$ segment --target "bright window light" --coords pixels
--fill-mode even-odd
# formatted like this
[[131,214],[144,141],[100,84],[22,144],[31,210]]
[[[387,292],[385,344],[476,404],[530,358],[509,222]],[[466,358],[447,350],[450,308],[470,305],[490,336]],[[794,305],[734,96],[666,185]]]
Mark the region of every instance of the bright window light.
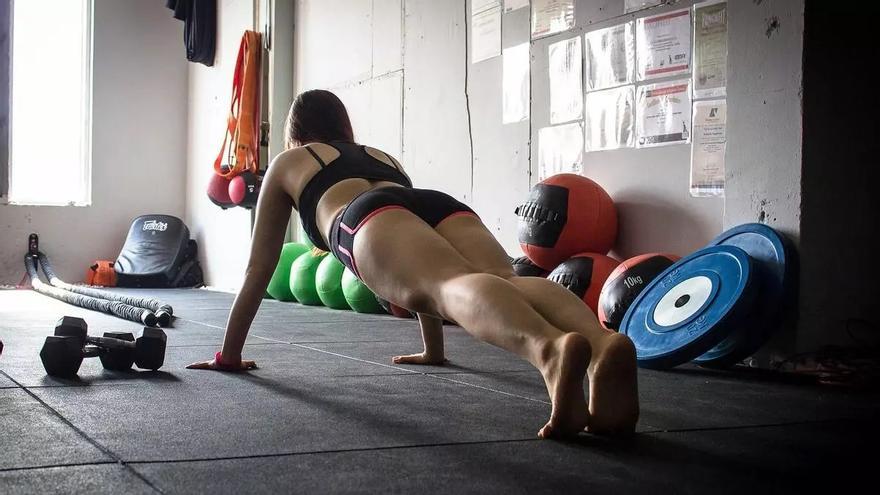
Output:
[[13,0],[12,5],[12,22],[9,187],[9,203],[37,205],[89,205],[91,201],[90,163],[91,159],[91,26],[92,0]]

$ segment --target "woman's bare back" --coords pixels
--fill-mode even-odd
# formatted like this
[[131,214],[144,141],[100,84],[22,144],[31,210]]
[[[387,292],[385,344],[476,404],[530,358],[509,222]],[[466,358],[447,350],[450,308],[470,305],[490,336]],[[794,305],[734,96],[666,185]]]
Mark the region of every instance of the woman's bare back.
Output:
[[[340,212],[354,197],[368,190],[388,186],[403,187],[394,182],[356,178],[342,180],[329,188],[321,197],[316,206],[316,222],[325,241],[329,244],[328,232],[333,221]],[[309,182],[322,168],[313,155],[304,146],[285,151],[278,155],[272,166],[283,169],[281,180],[284,189],[294,202],[294,208],[299,209],[300,198],[304,189]],[[328,144],[312,143],[307,145],[328,167],[341,153]],[[388,155],[375,148],[365,147],[365,151],[372,157],[389,166],[405,173],[399,163]]]

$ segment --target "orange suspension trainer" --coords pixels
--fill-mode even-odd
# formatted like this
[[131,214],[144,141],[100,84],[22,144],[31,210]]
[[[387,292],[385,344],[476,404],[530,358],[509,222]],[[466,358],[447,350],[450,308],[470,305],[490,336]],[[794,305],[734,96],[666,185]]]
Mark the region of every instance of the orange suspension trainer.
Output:
[[261,84],[261,55],[262,45],[260,32],[246,31],[241,40],[234,73],[230,108],[222,146],[213,164],[215,173],[208,188],[208,196],[216,204],[224,209],[236,205],[248,208],[255,206],[262,177],[260,173],[260,162]]

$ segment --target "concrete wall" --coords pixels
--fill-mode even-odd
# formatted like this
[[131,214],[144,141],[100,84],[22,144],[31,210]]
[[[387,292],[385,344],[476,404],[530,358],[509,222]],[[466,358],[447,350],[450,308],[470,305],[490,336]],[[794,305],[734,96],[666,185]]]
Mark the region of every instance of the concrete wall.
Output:
[[213,67],[189,63],[188,103],[185,107],[188,139],[184,155],[186,159],[186,221],[199,245],[199,253],[207,285],[225,289],[237,289],[242,282],[250,247],[250,211],[240,208],[222,210],[209,201],[206,195],[206,187],[213,174],[213,163],[221,146],[229,110],[231,85],[240,40],[245,30],[253,28],[253,2],[249,0],[218,0],[218,24],[216,53]]
[[[464,2],[419,0],[375,0],[371,2],[352,0],[298,0],[295,40],[295,88],[297,93],[311,88],[325,88],[335,92],[348,107],[357,139],[382,149],[401,159],[417,186],[440,189],[473,206],[511,252],[516,251],[514,207],[528,191],[528,123],[501,127],[501,99],[494,84],[472,82],[493,77],[481,66],[467,66],[465,29],[470,18]],[[500,79],[500,58],[487,62],[495,65]],[[528,19],[519,29],[527,37]],[[495,173],[506,174],[500,182]],[[470,103],[470,124],[468,117],[468,99]]]
[[[519,253],[513,209],[537,180],[537,130],[549,124],[548,46],[552,43],[643,16],[684,8],[694,3],[686,0],[624,15],[622,0],[577,1],[575,29],[531,42],[532,93],[530,122],[501,124],[501,57],[469,65],[466,28],[469,24],[469,2],[416,0],[297,0],[296,92],[321,86],[336,92],[349,107],[358,139],[398,154],[418,185],[441,189],[471,204],[511,254]],[[598,181],[614,197],[620,212],[620,234],[615,253],[622,258],[651,250],[686,254],[700,247],[726,227],[759,219],[798,237],[800,158],[800,71],[803,1],[730,1],[730,143],[727,162],[728,198],[692,198],[688,191],[690,145],[678,145],[648,149],[627,149],[584,154],[584,174]],[[502,47],[507,48],[529,40],[529,9],[503,14]],[[397,62],[398,47],[403,51],[402,63]],[[766,35],[771,18],[775,27]]]
[[800,228],[802,141],[802,64],[804,21],[804,0],[794,0],[757,2],[737,0],[729,2],[729,24],[730,50],[729,54],[728,125],[731,130],[728,138],[724,222],[725,227],[748,222],[763,222],[784,232],[797,241]]
[[294,83],[295,93],[317,88],[331,89],[347,104],[357,139],[399,157],[403,148],[403,58],[402,39],[403,17],[402,0],[334,0],[328,1],[296,0],[296,27],[294,33]]
[[[89,264],[96,259],[116,259],[132,219],[140,214],[161,213],[183,217],[185,185],[181,178],[184,170],[187,131],[185,125],[187,79],[181,23],[173,19],[163,2],[135,0],[94,0],[92,203],[89,207],[40,207],[0,205],[0,284],[17,284],[24,273],[22,258],[27,249],[27,237],[32,231],[40,234],[42,250],[51,257],[60,277],[71,282],[82,281]],[[47,130],[47,139],[60,130]]]

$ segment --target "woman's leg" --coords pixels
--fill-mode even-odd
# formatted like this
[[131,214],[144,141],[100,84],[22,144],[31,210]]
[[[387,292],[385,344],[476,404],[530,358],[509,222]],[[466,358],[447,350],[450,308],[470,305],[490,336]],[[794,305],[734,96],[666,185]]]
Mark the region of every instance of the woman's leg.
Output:
[[589,364],[591,431],[632,430],[637,420],[639,411],[634,347],[627,337],[601,327],[595,314],[577,296],[558,284],[540,277],[518,277],[514,275],[506,254],[488,230],[475,216],[460,215],[441,222],[436,229],[465,259],[479,270],[489,273],[495,273],[506,278],[541,316],[552,325],[565,331],[581,333],[590,341],[593,358]]
[[360,274],[365,283],[384,298],[414,311],[441,316],[456,321],[468,332],[480,339],[515,353],[530,362],[543,374],[553,407],[550,420],[538,434],[545,437],[574,434],[587,427],[588,415],[582,386],[591,352],[588,341],[580,335],[564,332],[549,323],[537,313],[514,285],[502,277],[478,271],[447,241],[428,225],[407,210],[391,209],[378,214],[363,226],[355,237],[353,254]]

